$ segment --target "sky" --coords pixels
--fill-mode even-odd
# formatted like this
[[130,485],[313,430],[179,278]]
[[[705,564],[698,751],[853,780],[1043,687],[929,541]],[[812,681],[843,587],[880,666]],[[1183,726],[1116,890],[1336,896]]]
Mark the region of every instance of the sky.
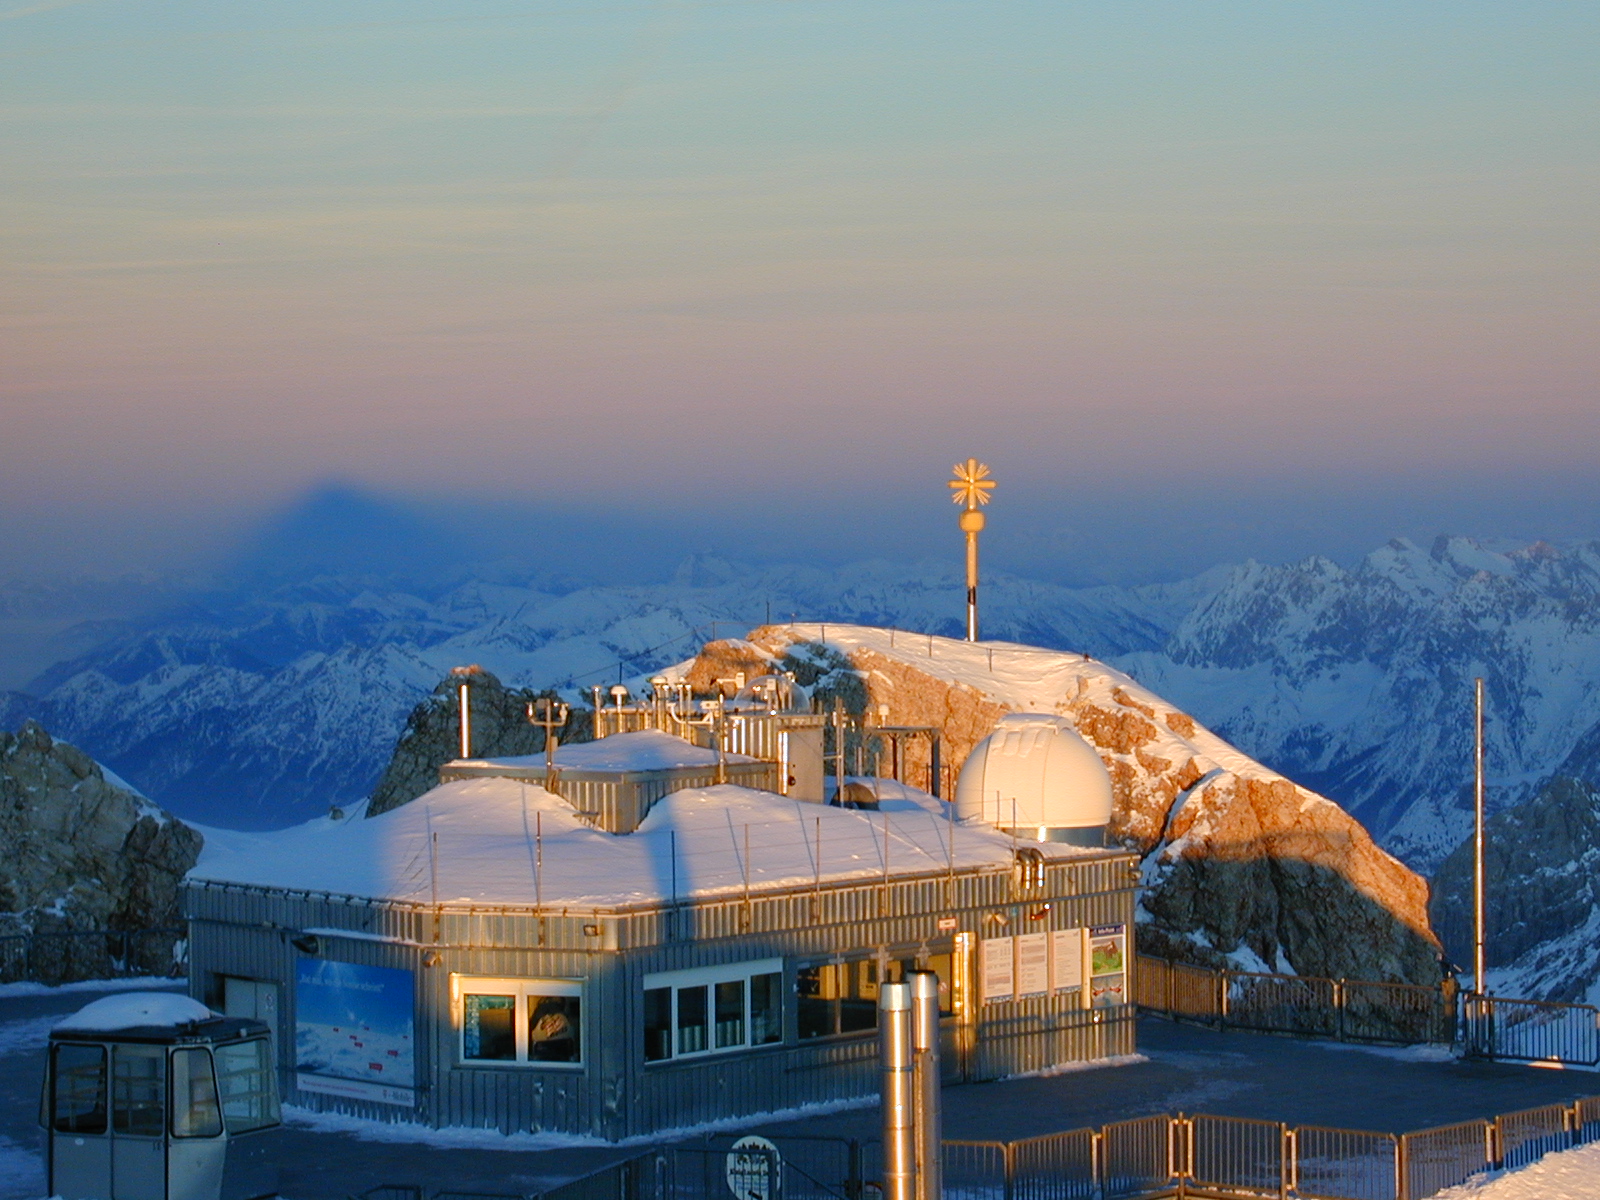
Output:
[[995,468],[991,562],[1067,582],[1170,577],[1225,560],[1356,554],[1390,536],[1452,532],[1518,539],[1600,537],[1600,71],[1600,8],[1587,3],[1204,3],[834,0],[548,2],[0,0],[0,122],[0,572],[152,568],[229,556],[335,490],[397,505],[594,530],[567,555],[599,576],[637,568],[638,550],[746,549],[750,557],[959,554],[944,482],[950,463],[974,454]]

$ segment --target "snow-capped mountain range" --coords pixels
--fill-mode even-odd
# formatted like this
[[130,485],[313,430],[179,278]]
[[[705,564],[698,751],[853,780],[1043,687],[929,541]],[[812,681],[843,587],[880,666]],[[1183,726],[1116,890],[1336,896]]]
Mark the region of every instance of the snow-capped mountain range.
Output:
[[[378,577],[317,576],[234,594],[218,592],[130,626],[0,702],[0,725],[35,716],[178,813],[214,825],[261,828],[283,825],[368,795],[412,709],[453,665],[480,663],[510,685],[572,689],[642,677],[689,656],[701,641],[792,617],[958,635],[963,591],[956,571],[942,566],[742,567],[700,557],[663,584],[562,589],[507,577],[409,591]],[[1491,798],[1504,808],[1563,765],[1588,778],[1600,767],[1600,544],[1507,548],[1443,537],[1428,549],[1393,541],[1350,569],[1319,558],[1283,567],[1248,563],[1166,585],[1077,589],[1000,576],[984,582],[984,635],[1043,647],[1084,651],[1115,665],[1273,769],[1340,802],[1413,867],[1430,872],[1464,833],[1471,766],[1471,679],[1488,679]]]

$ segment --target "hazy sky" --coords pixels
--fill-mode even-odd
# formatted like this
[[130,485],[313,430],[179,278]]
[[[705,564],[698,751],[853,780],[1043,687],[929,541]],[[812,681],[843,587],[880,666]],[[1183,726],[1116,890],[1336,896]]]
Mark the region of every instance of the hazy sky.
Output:
[[995,548],[1022,567],[1078,557],[1075,577],[1157,574],[1243,553],[1344,552],[1395,532],[1599,536],[1600,7],[1592,3],[1071,3],[790,0],[715,3],[42,0],[0,11],[0,553],[26,561],[139,562],[215,546],[330,480],[399,497],[615,515],[633,508],[686,539],[775,527],[774,554],[828,542],[922,553],[952,520],[941,486],[950,461],[976,453],[1000,476]]

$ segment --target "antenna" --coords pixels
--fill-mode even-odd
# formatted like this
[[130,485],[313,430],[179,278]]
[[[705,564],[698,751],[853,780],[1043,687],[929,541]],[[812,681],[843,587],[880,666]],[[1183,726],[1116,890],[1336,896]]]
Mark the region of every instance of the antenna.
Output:
[[1486,995],[1485,896],[1485,829],[1484,820],[1485,798],[1484,755],[1484,679],[1478,676],[1475,680],[1474,829],[1474,991],[1480,995]]
[[543,697],[535,701],[530,701],[527,706],[527,714],[530,725],[543,728],[546,734],[545,741],[546,787],[551,786],[554,766],[554,753],[559,743],[556,731],[564,726],[569,716],[569,707],[566,703]]

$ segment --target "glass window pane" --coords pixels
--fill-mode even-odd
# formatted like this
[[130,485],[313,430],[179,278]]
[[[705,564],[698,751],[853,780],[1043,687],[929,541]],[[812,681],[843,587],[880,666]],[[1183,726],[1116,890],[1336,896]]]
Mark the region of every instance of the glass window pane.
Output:
[[215,1047],[214,1054],[220,1095],[226,1129],[232,1134],[278,1125],[280,1119],[279,1104],[271,1056],[271,1042],[264,1037]]
[[671,1000],[671,988],[663,987],[644,990],[644,1036],[646,1061],[659,1061],[672,1057]]
[[172,1088],[171,1130],[174,1137],[215,1137],[222,1133],[222,1121],[210,1054],[202,1048],[181,1048],[174,1051],[171,1060]]
[[780,1042],[782,1038],[781,972],[753,976],[750,981],[750,1043],[755,1046]]
[[744,1045],[745,1001],[745,980],[734,980],[715,984],[715,1045],[719,1050]]
[[878,963],[874,958],[844,964],[841,968],[845,990],[840,1002],[840,1033],[859,1032],[876,1029],[878,996]]
[[468,994],[463,996],[463,1059],[512,1061],[516,1059],[515,1033],[515,997],[508,995],[490,995]]
[[83,1134],[104,1134],[107,1127],[105,1049],[99,1046],[60,1044],[55,1049],[54,1095],[51,1125],[55,1131]]
[[800,967],[797,976],[797,1032],[801,1039],[830,1036],[836,1032],[837,977],[838,967],[835,963]]
[[678,988],[677,996],[678,1018],[677,1053],[682,1054],[701,1052],[709,1048],[708,1028],[709,1022],[708,988],[704,986]]
[[580,1061],[581,1045],[580,1000],[577,996],[564,995],[558,996],[542,995],[529,991],[526,1000],[528,1011],[528,1057],[530,1061],[576,1063]]
[[160,1047],[131,1045],[117,1045],[113,1053],[112,1100],[113,1131],[122,1135],[160,1137],[165,1130],[166,1084],[165,1076],[166,1050]]

